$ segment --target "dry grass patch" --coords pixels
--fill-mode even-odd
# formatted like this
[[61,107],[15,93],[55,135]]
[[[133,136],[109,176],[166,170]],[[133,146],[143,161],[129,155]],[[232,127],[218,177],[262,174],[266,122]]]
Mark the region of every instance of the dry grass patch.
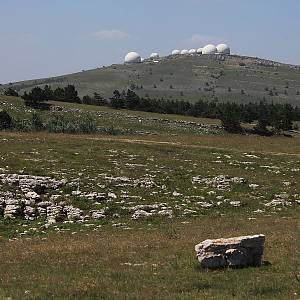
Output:
[[[226,297],[240,299],[252,298],[297,299],[295,293],[300,293],[300,287],[295,278],[300,266],[299,239],[300,222],[295,216],[282,218],[261,218],[255,221],[249,221],[243,218],[222,218],[216,219],[206,218],[194,220],[187,224],[183,224],[179,221],[155,225],[141,224],[133,224],[133,230],[113,229],[107,226],[94,232],[88,231],[48,235],[46,239],[41,237],[30,239],[23,239],[12,242],[5,241],[1,243],[2,253],[1,288],[5,295],[20,299],[63,299],[70,298],[93,299],[222,299]],[[263,233],[267,234],[266,258],[272,265],[259,268],[208,272],[198,269],[193,248],[195,244],[207,238],[226,237],[241,235],[251,233]]]

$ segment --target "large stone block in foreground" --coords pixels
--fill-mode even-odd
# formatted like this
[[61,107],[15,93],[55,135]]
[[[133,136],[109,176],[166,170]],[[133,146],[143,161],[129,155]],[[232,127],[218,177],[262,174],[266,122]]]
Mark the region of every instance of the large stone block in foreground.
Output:
[[195,246],[195,250],[199,261],[201,266],[204,268],[212,269],[226,267],[238,267],[261,266],[263,262],[264,245],[265,241],[265,235],[254,235],[252,236],[244,236],[225,239],[224,238],[212,240],[206,240],[199,244]]

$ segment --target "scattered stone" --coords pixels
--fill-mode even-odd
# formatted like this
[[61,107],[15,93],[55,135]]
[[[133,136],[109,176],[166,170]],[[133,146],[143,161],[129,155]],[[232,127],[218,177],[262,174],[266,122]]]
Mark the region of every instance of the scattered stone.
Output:
[[36,208],[29,206],[25,206],[24,213],[25,219],[30,220],[34,220],[36,217],[36,212],[37,212]]
[[147,218],[153,216],[153,213],[150,213],[146,211],[142,210],[137,210],[137,212],[136,210],[132,216],[133,221],[134,220],[137,220],[141,218]]
[[157,215],[162,216],[164,216],[169,218],[173,218],[173,211],[171,210],[161,210],[163,211],[159,211],[157,214]]
[[6,205],[5,209],[4,210],[4,218],[9,219],[14,219],[18,217],[21,217],[23,213],[21,205]]
[[61,206],[52,205],[47,207],[47,219],[48,223],[54,223],[59,222],[64,220],[66,215],[65,214],[62,206]]
[[203,183],[207,185],[212,186],[218,189],[219,190],[225,190],[230,188],[232,184],[245,184],[246,182],[247,181],[243,178],[237,177],[230,177],[226,175],[221,175],[211,178],[205,178],[203,179],[199,176],[193,177],[192,182],[195,183]]
[[229,202],[230,205],[236,207],[238,207],[242,206],[242,202],[240,201],[233,201]]
[[94,210],[90,212],[91,214],[91,218],[97,220],[106,218],[105,211],[103,210]]
[[83,212],[82,210],[71,205],[67,205],[69,206],[65,206],[63,210],[66,215],[68,220],[80,220],[83,214]]
[[32,191],[31,192],[27,192],[25,195],[25,196],[27,199],[31,199],[35,200],[40,198],[40,194],[39,196],[36,192]]
[[22,189],[43,192],[46,189],[56,189],[66,184],[66,180],[56,180],[52,178],[48,177],[36,176],[27,175],[13,174],[0,174],[0,182],[12,186],[18,186]]
[[292,206],[292,204],[293,204],[291,200],[289,200],[290,195],[285,193],[281,193],[283,194],[275,195],[275,198],[271,201],[265,204],[266,207],[272,207],[279,208],[277,207],[283,208]]

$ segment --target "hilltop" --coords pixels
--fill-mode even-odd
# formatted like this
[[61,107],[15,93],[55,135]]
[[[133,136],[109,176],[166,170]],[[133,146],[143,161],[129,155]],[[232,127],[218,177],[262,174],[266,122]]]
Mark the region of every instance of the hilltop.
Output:
[[[200,99],[207,100],[232,101],[242,102],[259,101],[265,98],[267,101],[300,104],[300,67],[257,58],[233,55],[229,56],[217,55],[208,56],[203,55],[169,56],[161,58],[155,61],[147,60],[140,64],[128,65],[113,65],[73,74],[56,77],[12,83],[12,87],[21,93],[35,86],[43,86],[47,84],[53,87],[63,87],[69,84],[74,84],[80,96],[91,95],[96,92],[107,98],[111,97],[114,90],[133,89],[142,97],[159,98],[194,102]],[[6,88],[7,84],[1,87]]]

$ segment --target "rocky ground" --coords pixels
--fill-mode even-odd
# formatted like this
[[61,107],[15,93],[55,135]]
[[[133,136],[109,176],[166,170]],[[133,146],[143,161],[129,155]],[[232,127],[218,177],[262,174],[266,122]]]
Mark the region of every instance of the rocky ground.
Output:
[[[187,219],[209,214],[216,215],[226,215],[232,210],[246,214],[249,219],[254,220],[260,215],[270,215],[299,207],[300,199],[297,177],[300,171],[299,164],[293,157],[248,153],[230,153],[226,151],[212,151],[205,149],[200,152],[197,148],[182,148],[165,144],[162,151],[160,142],[151,146],[135,144],[129,149],[123,149],[124,141],[117,139],[113,141],[90,138],[72,138],[58,141],[65,146],[56,148],[57,139],[47,135],[48,141],[31,136],[1,138],[2,144],[6,146],[1,153],[0,194],[0,217],[6,220],[21,219],[39,222],[39,230],[43,231],[55,224],[87,224],[99,221],[111,222],[113,226],[120,224],[129,229],[128,221],[137,220]],[[12,160],[16,165],[13,169],[10,165]],[[48,174],[48,176],[41,176],[36,174]],[[52,157],[45,161],[45,157]],[[177,147],[176,153],[172,150]],[[23,165],[21,169],[16,167]]]

